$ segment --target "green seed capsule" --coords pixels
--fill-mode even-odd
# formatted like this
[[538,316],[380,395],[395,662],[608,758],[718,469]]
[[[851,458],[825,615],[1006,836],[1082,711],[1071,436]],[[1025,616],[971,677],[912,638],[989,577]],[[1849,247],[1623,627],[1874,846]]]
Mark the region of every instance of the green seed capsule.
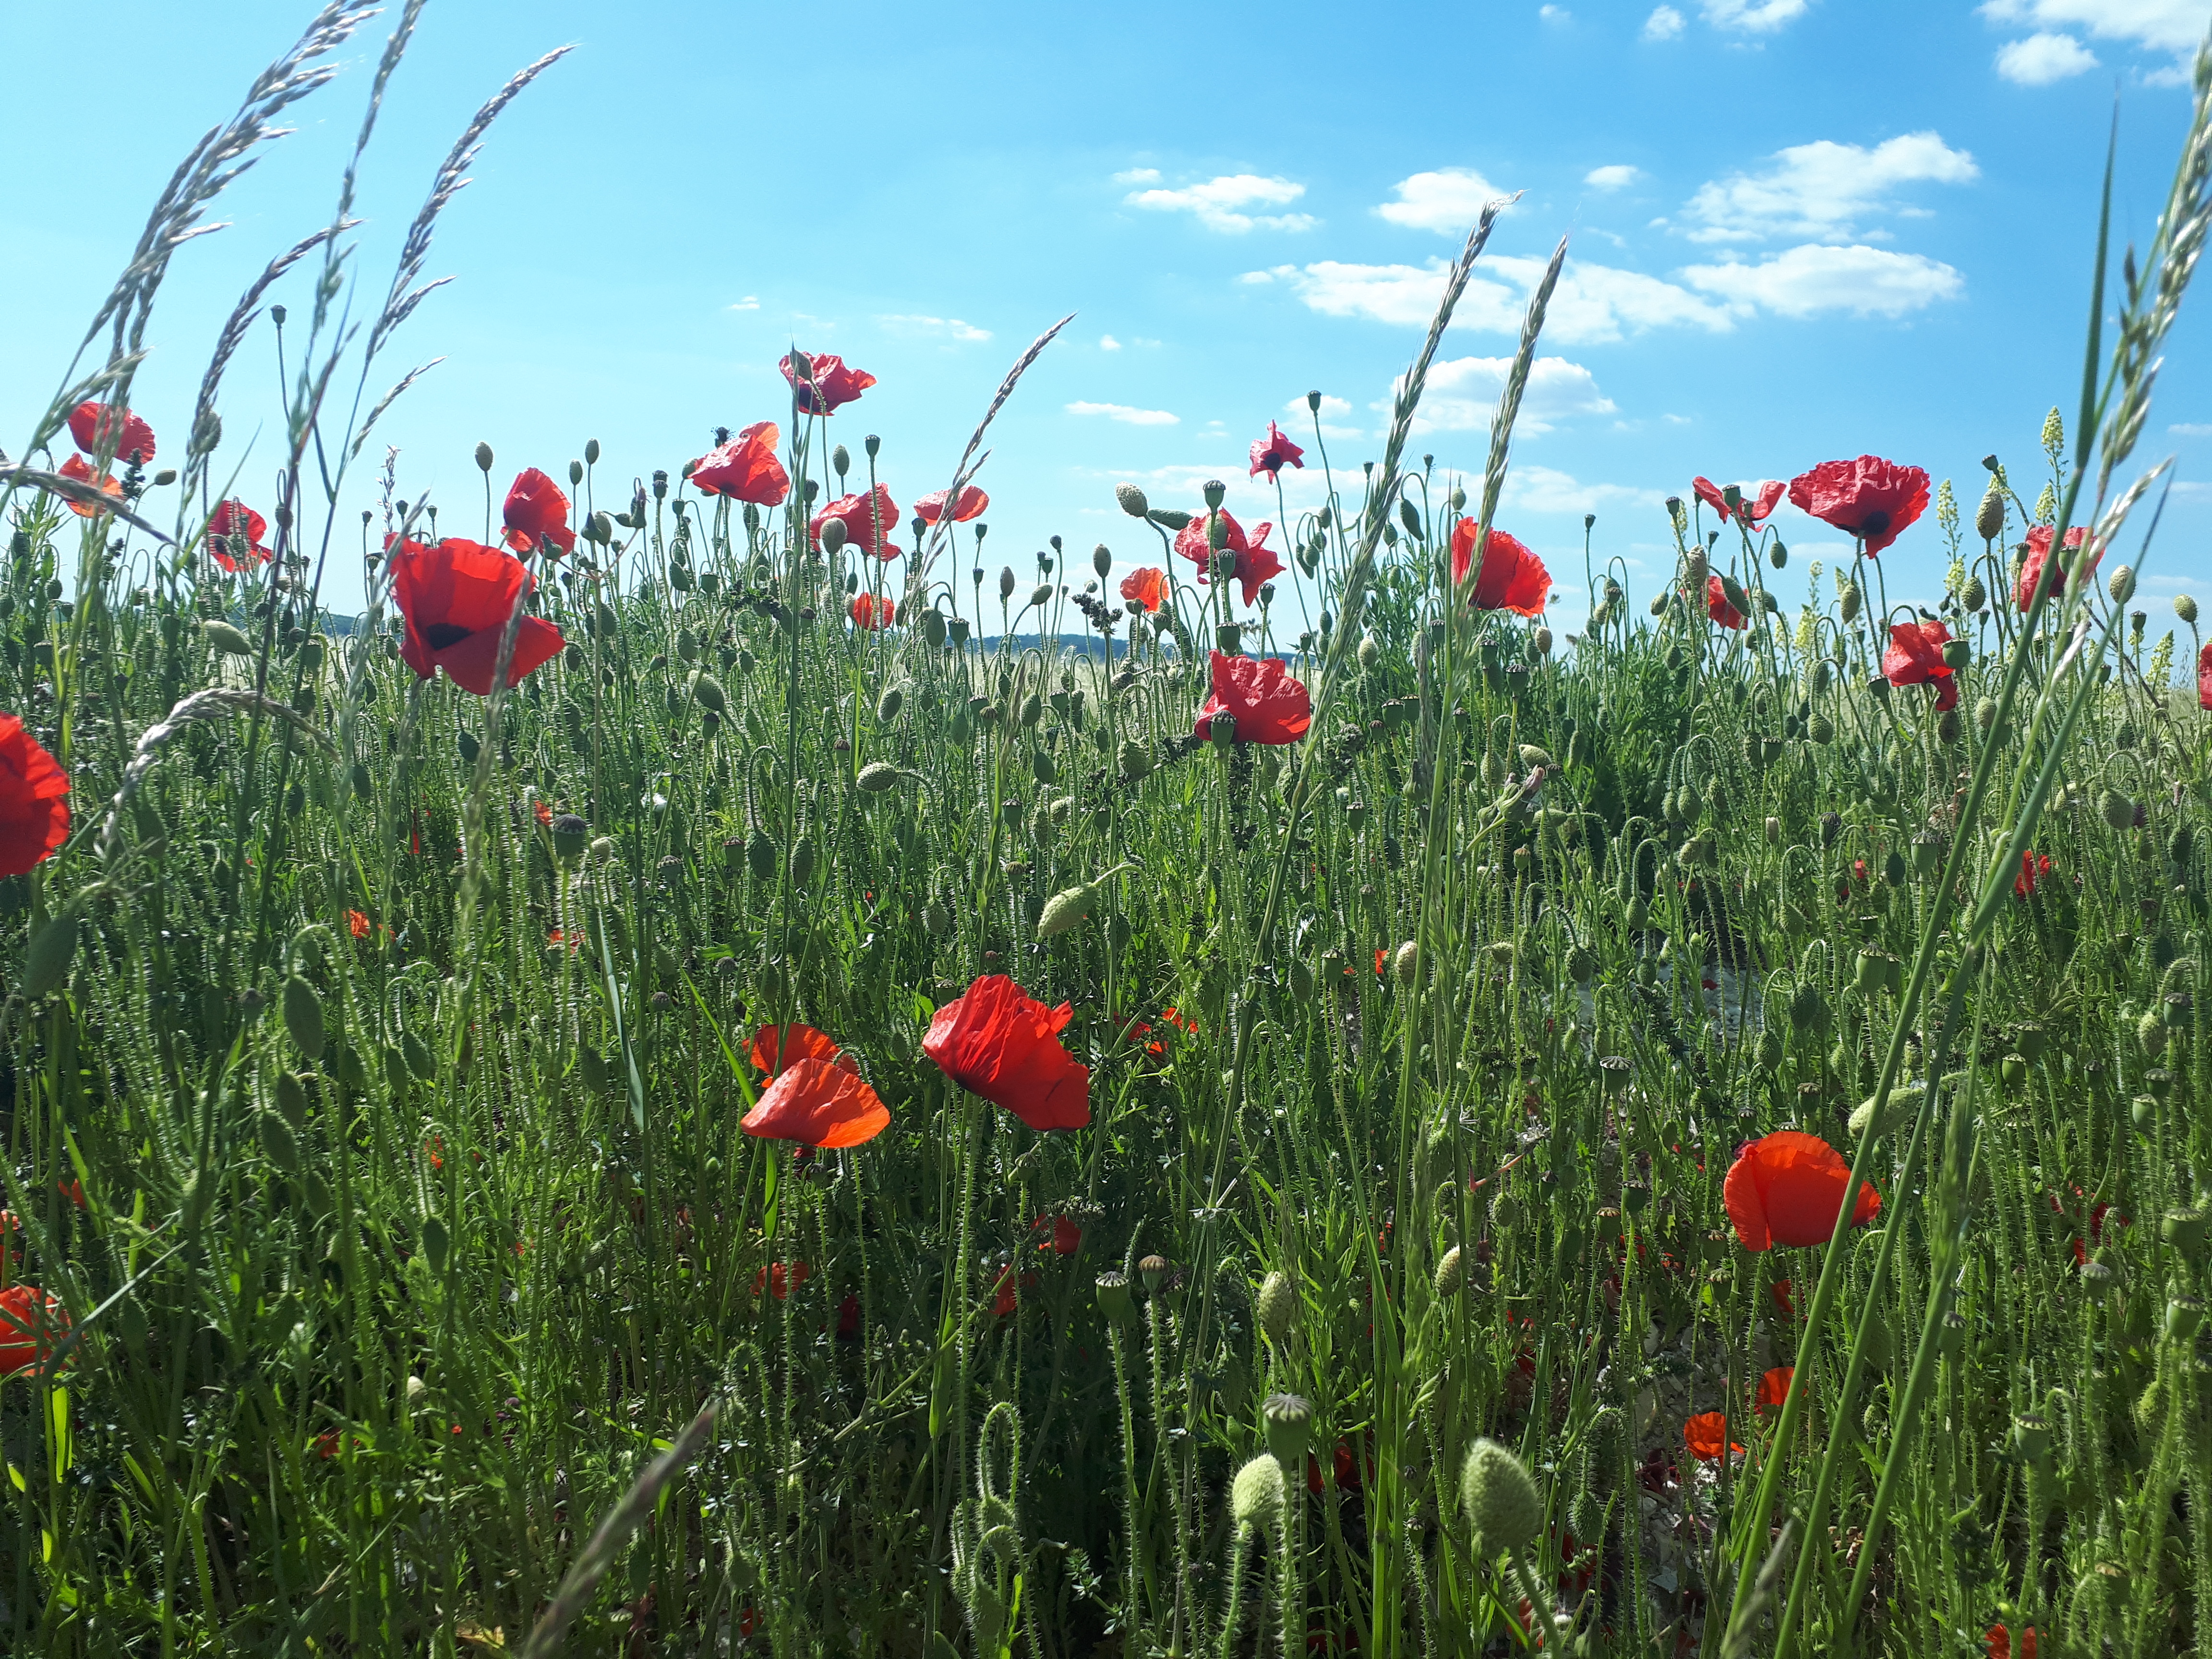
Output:
[[322,1000],[312,984],[295,974],[287,979],[282,993],[283,1018],[289,1034],[303,1055],[311,1061],[320,1059],[325,1047]]

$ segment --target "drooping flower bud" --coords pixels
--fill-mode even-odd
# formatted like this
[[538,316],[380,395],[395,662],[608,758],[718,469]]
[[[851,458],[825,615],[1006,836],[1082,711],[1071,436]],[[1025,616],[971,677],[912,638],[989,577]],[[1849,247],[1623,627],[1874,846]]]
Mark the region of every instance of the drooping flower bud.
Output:
[[1234,1479],[1231,1493],[1231,1512],[1237,1526],[1271,1529],[1282,1517],[1285,1498],[1284,1472],[1281,1463],[1272,1455],[1263,1454],[1247,1461]]
[[1531,1475],[1516,1455],[1500,1443],[1486,1437],[1478,1439],[1468,1455],[1462,1479],[1462,1501],[1484,1551],[1492,1553],[1523,1548],[1534,1540],[1542,1528],[1543,1505]]

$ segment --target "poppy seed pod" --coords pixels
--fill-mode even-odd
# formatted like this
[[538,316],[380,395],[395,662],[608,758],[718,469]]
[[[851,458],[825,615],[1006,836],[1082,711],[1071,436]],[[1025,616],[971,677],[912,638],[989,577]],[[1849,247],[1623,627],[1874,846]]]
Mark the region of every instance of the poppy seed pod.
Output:
[[572,813],[563,813],[554,817],[550,828],[556,854],[565,859],[574,859],[580,856],[586,848],[589,828],[583,817]]
[[1542,1528],[1543,1506],[1533,1479],[1522,1462],[1506,1447],[1486,1437],[1478,1439],[1468,1455],[1462,1479],[1462,1502],[1485,1553],[1523,1549],[1536,1539]]
[[1231,1490],[1231,1513],[1237,1526],[1272,1529],[1282,1518],[1285,1499],[1284,1472],[1281,1463],[1272,1455],[1263,1454],[1249,1460],[1236,1475]]
[[1138,1264],[1139,1274],[1148,1294],[1158,1294],[1171,1273],[1171,1265],[1165,1258],[1155,1254],[1142,1258]]
[[1288,1392],[1268,1395],[1261,1408],[1271,1455],[1286,1470],[1304,1470],[1310,1437],[1312,1410],[1305,1397]]
[[1287,1275],[1279,1271],[1272,1271],[1263,1279],[1256,1300],[1258,1319],[1261,1330],[1278,1345],[1285,1342],[1297,1321],[1297,1295]]
[[1095,1284],[1097,1305],[1102,1314],[1113,1323],[1127,1323],[1134,1318],[1134,1309],[1127,1275],[1116,1270],[1097,1274]]
[[1225,483],[1217,479],[1206,481],[1202,487],[1202,495],[1209,512],[1218,512],[1225,497]]

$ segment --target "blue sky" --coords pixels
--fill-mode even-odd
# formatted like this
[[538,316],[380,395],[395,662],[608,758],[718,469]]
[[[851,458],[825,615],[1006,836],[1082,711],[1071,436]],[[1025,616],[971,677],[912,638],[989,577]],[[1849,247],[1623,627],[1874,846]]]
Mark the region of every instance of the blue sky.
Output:
[[[2044,411],[2076,398],[2096,191],[2118,98],[2117,236],[2150,234],[2188,106],[2178,68],[2212,10],[2182,0],[1993,0],[1979,7],[1815,0],[1419,6],[753,5],[434,0],[389,99],[362,186],[362,303],[381,295],[398,241],[453,133],[511,71],[554,45],[578,46],[504,116],[439,230],[429,270],[456,276],[405,324],[388,367],[444,356],[380,429],[399,450],[403,494],[428,490],[468,528],[482,508],[473,445],[556,472],[597,436],[603,504],[785,403],[775,362],[793,341],[873,372],[881,384],[830,422],[838,439],[883,434],[882,474],[901,506],[941,484],[1009,361],[1061,313],[1078,313],[994,428],[987,562],[1024,571],[1053,532],[1079,556],[1103,539],[1123,566],[1156,561],[1157,544],[1114,507],[1120,479],[1184,507],[1217,475],[1244,522],[1279,516],[1243,462],[1270,417],[1310,442],[1304,393],[1323,391],[1330,457],[1344,472],[1379,452],[1382,402],[1420,341],[1438,278],[1484,195],[1520,190],[1442,352],[1416,452],[1475,470],[1528,285],[1559,235],[1572,239],[1499,522],[1546,554],[1570,628],[1581,616],[1582,515],[1648,594],[1666,545],[1662,499],[1701,472],[1722,481],[1787,476],[1824,459],[1873,451],[1955,479],[1970,517],[1992,448],[2032,498]],[[8,8],[0,52],[55,72],[16,76],[0,114],[0,147],[25,185],[0,199],[0,446],[15,452],[176,158],[298,30],[308,6],[232,0],[216,9],[114,0],[102,7],[95,101],[81,17],[60,6]],[[346,49],[347,75],[296,111],[297,127],[222,203],[228,228],[179,254],[134,400],[178,452],[199,372],[222,315],[270,253],[327,220],[385,20]],[[2194,295],[2175,333],[2142,459],[2175,453],[2184,482],[2150,563],[2149,596],[2212,586],[2212,377],[2202,362],[2212,295]],[[241,495],[265,507],[278,457],[274,361],[264,331],[231,368],[223,407]],[[1943,562],[1932,514],[1887,556],[1892,599],[1936,596]],[[1785,510],[1793,575],[1840,538]],[[1319,499],[1312,468],[1285,476],[1293,510]]]

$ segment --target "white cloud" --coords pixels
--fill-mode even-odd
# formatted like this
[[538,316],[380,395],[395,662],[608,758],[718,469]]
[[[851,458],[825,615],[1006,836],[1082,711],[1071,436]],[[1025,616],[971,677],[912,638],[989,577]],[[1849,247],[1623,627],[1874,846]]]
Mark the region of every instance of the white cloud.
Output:
[[1151,210],[1190,212],[1206,228],[1224,234],[1243,234],[1257,228],[1295,231],[1310,228],[1319,221],[1304,213],[1250,216],[1239,210],[1253,206],[1283,206],[1303,196],[1305,186],[1284,179],[1249,174],[1223,176],[1178,189],[1156,188],[1133,191],[1124,198],[1126,204]]
[[1103,351],[1118,351],[1123,349],[1121,343],[1110,334],[1102,335],[1099,343],[1099,349]]
[[2170,434],[2186,437],[2201,437],[2212,436],[2212,424],[2184,422],[2171,424],[2167,429]]
[[1640,175],[1640,169],[1630,165],[1616,164],[1600,167],[1592,170],[1585,175],[1584,184],[1601,191],[1611,191],[1622,188],[1634,182]]
[[1989,0],[1979,9],[1991,21],[2058,28],[2081,27],[2096,38],[2129,42],[2146,48],[2185,54],[2192,51],[2206,30],[2206,9],[2201,0]]
[[[1321,398],[1319,414],[1324,417],[1347,415],[1352,411],[1352,405],[1346,399],[1324,393]],[[1301,395],[1291,399],[1284,405],[1284,412],[1295,416],[1307,416],[1310,412],[1306,397]]]
[[1716,27],[1761,33],[1777,30],[1802,15],[1808,9],[1809,0],[1705,0],[1701,9],[1707,21]]
[[1152,184],[1158,182],[1162,175],[1157,168],[1143,167],[1124,171],[1113,175],[1113,182],[1122,185]]
[[1872,148],[1825,140],[1781,149],[1763,173],[1738,174],[1703,185],[1686,209],[1701,226],[1686,232],[1692,240],[1716,242],[1786,236],[1839,241],[1853,237],[1855,221],[1886,206],[1886,198],[1899,185],[1925,181],[1960,185],[1978,177],[1978,168],[1967,151],[1951,149],[1932,131],[1893,137]]
[[[1413,427],[1415,432],[1486,429],[1512,365],[1512,358],[1471,356],[1433,363]],[[1601,416],[1616,413],[1616,404],[1602,394],[1588,368],[1558,356],[1543,356],[1534,360],[1515,430],[1532,434],[1549,432],[1557,422],[1579,416]],[[1374,405],[1379,412],[1389,413],[1389,404]]]
[[727,310],[743,312],[759,310],[760,304],[757,296],[748,295],[728,306]]
[[1686,28],[1686,20],[1682,13],[1672,5],[1660,4],[1650,13],[1644,24],[1642,33],[1646,41],[1663,41],[1679,37]]
[[1586,514],[1612,507],[1657,508],[1663,504],[1666,491],[1608,483],[1583,483],[1569,473],[1546,466],[1516,464],[1509,469],[1500,505],[1518,513]]
[[1510,192],[1500,191],[1473,169],[1453,167],[1414,173],[1392,187],[1399,200],[1378,206],[1375,211],[1388,222],[1410,228],[1463,236],[1487,203],[1504,199]]
[[1080,416],[1098,416],[1118,422],[1142,426],[1162,426],[1179,423],[1179,417],[1168,411],[1148,410],[1115,404],[1078,400],[1065,404],[1066,412]]
[[948,337],[960,343],[981,343],[992,338],[992,332],[958,319],[915,314],[878,314],[876,321],[891,333],[909,336]]
[[1565,8],[1555,4],[1547,3],[1540,7],[1539,15],[1545,21],[1556,23],[1564,23],[1571,21],[1571,13]]
[[[1690,325],[1719,333],[1734,326],[1730,310],[1675,284],[1618,268],[1570,262],[1563,272],[1547,313],[1547,337],[1564,345],[1605,342],[1652,327]],[[1359,264],[1330,260],[1245,274],[1243,283],[1285,281],[1309,308],[1328,315],[1359,317],[1413,327],[1430,323],[1441,296],[1446,266],[1440,259],[1421,264]],[[1522,256],[1492,256],[1478,268],[1505,281],[1480,276],[1470,282],[1455,313],[1455,326],[1513,334],[1521,329],[1528,295],[1540,277],[1547,261]]]
[[[1610,342],[1630,333],[1665,326],[1694,326],[1713,332],[1727,332],[1734,325],[1727,309],[1693,295],[1678,284],[1631,270],[1571,260],[1565,267],[1548,307],[1546,326],[1547,338],[1565,344]],[[1522,298],[1516,298],[1509,327],[1517,331],[1526,296],[1539,282],[1547,262],[1534,258],[1501,256],[1493,262],[1495,268],[1520,284]]]
[[2061,33],[2039,32],[2000,47],[1996,58],[1996,68],[2000,76],[2025,87],[2043,87],[2097,67],[2099,59],[2073,35]]
[[1786,317],[1801,318],[1824,312],[1896,316],[1961,294],[1964,278],[1954,267],[1924,257],[1857,245],[1841,247],[1807,243],[1756,262],[1691,266],[1682,273],[1692,286],[1742,307],[1756,307]]

